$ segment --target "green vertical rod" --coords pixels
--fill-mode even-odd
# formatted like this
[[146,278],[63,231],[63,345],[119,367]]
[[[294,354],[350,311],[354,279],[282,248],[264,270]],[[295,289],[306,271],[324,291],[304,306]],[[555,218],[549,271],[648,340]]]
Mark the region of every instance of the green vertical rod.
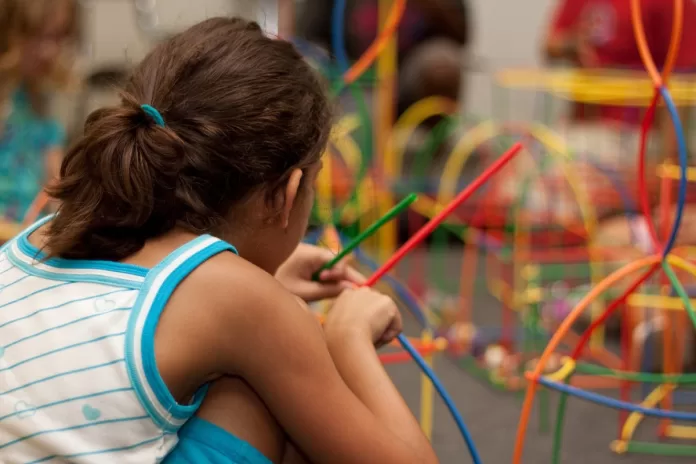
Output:
[[[531,346],[531,350],[535,356],[539,356],[543,348],[544,342],[540,324],[540,311],[541,305],[539,301],[534,301],[529,303],[529,311],[530,309],[528,324],[526,324]],[[547,388],[540,388],[539,393],[539,425],[541,433],[547,433],[549,428],[549,404],[549,394]],[[529,278],[526,287],[528,289],[539,289],[541,292],[540,271],[538,267]]]

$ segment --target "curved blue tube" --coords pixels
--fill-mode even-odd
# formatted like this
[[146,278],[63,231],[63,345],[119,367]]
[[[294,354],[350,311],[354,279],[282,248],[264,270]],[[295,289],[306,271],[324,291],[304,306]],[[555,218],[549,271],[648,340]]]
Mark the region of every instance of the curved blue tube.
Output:
[[430,380],[450,412],[455,422],[467,445],[474,464],[481,464],[481,458],[476,448],[472,437],[462,417],[452,399],[439,379],[432,369],[403,334],[401,334],[397,337],[405,351],[409,353],[423,372]]
[[[455,421],[469,449],[472,458],[475,464],[481,464],[480,457],[461,415],[433,370],[427,364],[422,356],[417,352],[402,333],[398,338],[403,347],[412,357],[426,375],[429,378],[447,406]],[[343,73],[349,69],[349,60],[346,52],[344,40],[344,20],[346,5],[346,0],[335,0],[334,7],[332,14],[332,44],[339,68]],[[362,99],[358,98],[359,104]]]
[[[358,190],[357,187],[368,173],[368,168],[372,160],[373,136],[372,125],[370,121],[370,114],[364,94],[353,82],[347,86],[357,106],[357,111],[361,121],[360,126],[361,138],[359,146],[362,157],[362,162],[355,178],[355,186],[348,202],[355,201]],[[340,74],[344,75],[350,68],[349,58],[346,49],[344,33],[345,26],[346,0],[337,0],[333,6],[331,21],[332,26],[331,35],[332,48],[335,55]],[[331,92],[333,96],[339,97],[346,88],[346,82],[341,78]],[[337,224],[340,216],[344,209],[345,205],[333,215],[332,223]]]
[[345,20],[346,0],[335,0],[331,18],[332,46],[341,73],[345,73],[350,68],[349,59],[346,50],[344,38],[345,32]]
[[682,124],[676,107],[669,91],[662,85],[659,90],[664,101],[669,114],[672,120],[676,136],[680,169],[680,176],[678,190],[676,216],[671,231],[662,256],[666,257],[670,252],[674,245],[681,222],[684,206],[686,201],[687,183],[687,167],[688,163],[687,154],[686,140]]
[[[474,464],[481,464],[480,456],[475,445],[472,437],[459,411],[440,380],[432,369],[403,334],[400,334],[397,338],[404,349],[411,356],[422,371],[430,380],[451,414],[468,448]],[[308,235],[306,239],[310,244],[317,241],[322,231],[314,231],[314,233]],[[410,301],[414,304],[414,308],[421,308],[409,295],[409,298],[403,298],[404,302]],[[399,293],[397,288],[401,286],[397,281],[391,279],[391,283],[395,283],[394,288],[395,292]],[[358,248],[355,249],[357,256],[364,255]],[[408,292],[403,287],[404,295],[408,295]],[[421,311],[421,316],[425,319]]]
[[644,415],[648,416],[678,420],[692,421],[696,421],[696,413],[665,410],[652,408],[648,408],[628,402],[618,400],[587,391],[565,384],[549,380],[541,376],[538,381],[545,386],[591,402],[612,408],[634,412],[638,412]]
[[[404,335],[400,334],[397,338],[402,346],[409,354],[423,372],[430,380],[451,414],[460,432],[466,443],[473,461],[476,464],[480,464],[481,460],[471,435],[463,419],[456,406],[438,377],[432,369]],[[427,320],[420,309],[420,305],[411,298],[410,294],[399,282],[392,278],[385,276],[390,285],[399,296],[409,306],[409,301],[414,305],[410,308],[414,314],[419,314],[423,319],[424,324],[427,328]],[[369,261],[359,247],[355,249],[358,259],[362,258]]]

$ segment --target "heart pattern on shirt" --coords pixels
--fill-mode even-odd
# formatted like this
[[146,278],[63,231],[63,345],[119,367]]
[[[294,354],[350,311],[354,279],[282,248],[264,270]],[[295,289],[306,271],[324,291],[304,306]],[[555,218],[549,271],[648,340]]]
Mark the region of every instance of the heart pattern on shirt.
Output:
[[20,419],[24,419],[33,416],[36,412],[36,407],[22,400],[21,400],[16,403],[14,407],[15,411]]
[[86,420],[90,421],[94,421],[98,419],[101,415],[101,411],[98,409],[93,407],[88,404],[84,404],[82,408],[82,413]]

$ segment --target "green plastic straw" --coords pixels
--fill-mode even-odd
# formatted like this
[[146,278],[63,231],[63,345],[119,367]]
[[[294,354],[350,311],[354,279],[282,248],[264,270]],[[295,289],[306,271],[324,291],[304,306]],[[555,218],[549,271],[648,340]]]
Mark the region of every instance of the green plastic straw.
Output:
[[[675,383],[686,383],[692,379],[689,374],[674,375],[662,374],[634,373],[611,370],[585,364],[576,366],[577,370],[605,376],[610,374],[618,378],[642,381],[651,381],[657,378],[664,382]],[[628,442],[627,452],[672,456],[696,456],[696,447],[685,445],[662,443]],[[687,313],[694,325],[696,325],[696,311],[691,304],[687,293],[681,284],[667,261],[663,259],[662,267],[673,288],[683,302]],[[560,463],[560,450],[562,438],[563,421],[567,402],[567,392],[562,392],[557,414],[554,435],[552,458],[552,464]],[[570,381],[570,376],[564,381],[567,385]]]
[[405,209],[417,200],[418,194],[411,193],[391,209],[387,213],[372,224],[356,237],[331,260],[326,263],[317,271],[311,276],[315,280],[319,280],[319,274],[325,270],[332,268],[342,259],[350,253],[365,240],[372,235],[385,224],[397,216]]
[[631,441],[627,443],[627,453],[634,453],[679,457],[696,456],[696,447],[688,445],[665,443],[652,443]]
[[[568,397],[567,392],[562,392],[559,401],[553,435],[552,464],[560,464],[561,454],[561,449],[563,438],[563,428]],[[572,373],[563,381],[567,386],[570,382],[573,374]]]
[[586,363],[577,363],[575,368],[576,372],[583,374],[589,374],[597,376],[614,378],[631,381],[653,383],[668,383],[681,385],[686,384],[696,384],[696,374],[692,373],[680,374],[663,374],[623,371],[610,369],[605,367]]
[[681,298],[687,313],[694,327],[696,327],[696,310],[691,304],[689,296],[684,288],[679,281],[667,260],[665,258],[662,262],[663,271],[668,278],[673,288],[679,297]]

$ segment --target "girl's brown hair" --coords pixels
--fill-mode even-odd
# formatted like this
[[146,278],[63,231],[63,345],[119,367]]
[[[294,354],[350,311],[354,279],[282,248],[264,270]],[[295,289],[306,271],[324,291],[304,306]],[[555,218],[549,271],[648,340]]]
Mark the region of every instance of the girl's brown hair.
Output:
[[[96,110],[86,121],[84,134],[67,153],[61,168],[61,180],[49,193],[62,204],[48,231],[48,255],[68,258],[121,260],[139,250],[147,240],[179,226],[196,233],[214,232],[223,226],[232,207],[253,192],[263,188],[269,194],[283,186],[293,168],[304,169],[318,162],[327,142],[331,125],[330,105],[315,73],[290,43],[266,37],[258,24],[240,19],[214,18],[205,21],[159,45],[136,68],[124,92],[120,106]],[[160,111],[166,125],[161,127],[141,109],[141,104],[148,104]]]
[[[46,90],[63,90],[76,81],[72,73],[75,51],[81,40],[82,22],[81,8],[78,0],[0,0],[0,99],[5,99],[18,84],[26,84],[26,90],[33,108],[39,114],[43,114],[47,111]],[[64,9],[69,15],[65,30],[61,32],[61,36],[53,38],[62,41],[62,52],[43,82],[23,83],[19,72],[22,42],[40,33],[48,20],[57,13],[57,8]]]

